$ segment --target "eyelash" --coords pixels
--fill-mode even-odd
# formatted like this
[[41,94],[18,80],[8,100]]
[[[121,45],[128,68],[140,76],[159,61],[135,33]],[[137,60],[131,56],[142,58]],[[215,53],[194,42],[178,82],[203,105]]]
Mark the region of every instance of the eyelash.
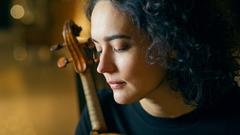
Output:
[[[113,51],[119,53],[121,53],[128,50],[130,47],[130,45],[126,44],[124,45],[122,45],[124,46],[119,49],[117,49],[113,48]],[[102,52],[102,50],[98,51],[97,50],[97,55],[100,56]]]
[[130,45],[126,44],[124,45],[119,49],[117,49],[113,48],[113,51],[121,53],[119,52],[122,52],[127,51],[130,47]]

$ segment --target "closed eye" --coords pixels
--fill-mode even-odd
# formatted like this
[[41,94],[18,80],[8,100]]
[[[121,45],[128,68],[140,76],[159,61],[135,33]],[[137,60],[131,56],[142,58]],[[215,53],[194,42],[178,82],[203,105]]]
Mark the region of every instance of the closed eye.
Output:
[[129,48],[130,50],[130,45],[128,44],[123,44],[125,45],[121,45],[123,46],[119,48],[114,48],[112,49],[116,52],[124,52],[128,50]]

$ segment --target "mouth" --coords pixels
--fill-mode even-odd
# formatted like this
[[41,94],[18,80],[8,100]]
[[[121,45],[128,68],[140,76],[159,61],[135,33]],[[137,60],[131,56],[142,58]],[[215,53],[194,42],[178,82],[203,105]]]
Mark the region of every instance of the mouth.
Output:
[[108,81],[108,83],[112,89],[122,89],[126,84],[126,82],[122,81]]

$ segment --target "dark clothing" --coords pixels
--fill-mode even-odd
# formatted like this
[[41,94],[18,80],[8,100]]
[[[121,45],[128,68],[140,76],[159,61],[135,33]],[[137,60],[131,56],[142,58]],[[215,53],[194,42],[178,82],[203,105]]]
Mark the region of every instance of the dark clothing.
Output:
[[[177,118],[160,118],[149,115],[148,113],[144,111],[139,102],[127,105],[120,105],[116,103],[113,98],[112,92],[109,90],[102,90],[99,95],[100,96],[100,100],[104,115],[110,133],[111,132],[120,133],[126,135],[240,135],[240,116],[239,105],[240,101],[239,90],[226,94],[224,100],[223,100],[213,107],[207,109],[199,108],[195,110],[190,113],[183,115]],[[76,135],[89,135],[91,128],[89,117],[87,113],[87,109],[85,108],[81,117],[81,119],[77,129]]]

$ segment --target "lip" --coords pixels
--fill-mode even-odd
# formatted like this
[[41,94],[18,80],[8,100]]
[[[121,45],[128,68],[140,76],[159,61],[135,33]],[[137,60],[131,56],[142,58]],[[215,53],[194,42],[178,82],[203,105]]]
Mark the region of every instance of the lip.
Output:
[[126,84],[126,82],[122,81],[108,81],[108,83],[112,89],[122,89]]

